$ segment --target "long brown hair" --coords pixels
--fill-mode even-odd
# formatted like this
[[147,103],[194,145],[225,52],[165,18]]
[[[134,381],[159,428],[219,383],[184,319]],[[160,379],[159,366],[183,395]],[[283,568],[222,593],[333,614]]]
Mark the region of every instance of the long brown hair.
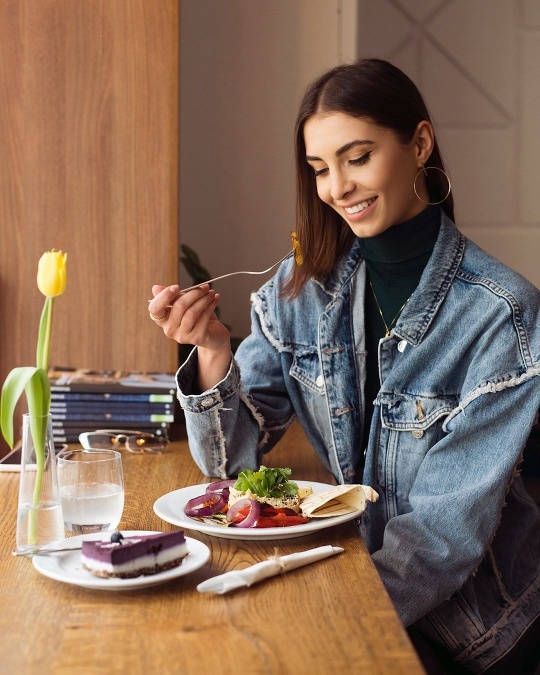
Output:
[[[296,180],[297,186],[296,209],[296,230],[304,258],[303,266],[295,266],[283,289],[283,296],[290,298],[296,297],[310,277],[328,275],[334,266],[338,257],[350,248],[355,236],[337,212],[318,197],[313,169],[307,164],[304,137],[304,125],[314,114],[340,112],[354,117],[367,119],[379,126],[393,130],[404,144],[410,142],[419,123],[424,120],[432,122],[425,103],[415,83],[399,69],[388,62],[378,59],[363,59],[352,64],[339,65],[316,79],[307,89],[301,103],[295,127]],[[448,185],[444,175],[437,171],[427,173],[426,182],[431,201],[438,201],[447,193]],[[445,170],[438,144],[435,138],[434,147],[425,168],[435,167]],[[440,205],[450,218],[454,219],[453,198],[451,193]]]

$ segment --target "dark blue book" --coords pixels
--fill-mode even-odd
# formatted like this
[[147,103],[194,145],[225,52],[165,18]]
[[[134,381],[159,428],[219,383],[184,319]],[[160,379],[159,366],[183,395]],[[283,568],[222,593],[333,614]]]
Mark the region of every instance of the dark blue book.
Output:
[[134,403],[137,402],[162,403],[172,403],[176,400],[173,393],[143,393],[137,394],[135,393],[129,394],[102,392],[85,393],[69,391],[65,392],[51,391],[51,402],[59,401],[72,402],[78,401],[83,402],[102,402],[113,401]]
[[76,415],[68,415],[64,413],[57,413],[51,411],[52,420],[63,421],[69,420],[74,421],[93,421],[97,423],[103,420],[113,421],[119,424],[126,422],[156,423],[160,422],[165,423],[174,423],[174,414],[133,414],[115,413],[117,414],[105,413],[101,414],[97,413],[81,413]]
[[162,404],[158,403],[136,402],[131,403],[125,402],[110,402],[106,401],[100,402],[80,402],[51,401],[50,410],[52,414],[58,413],[71,414],[76,415],[80,413],[104,415],[102,414],[108,414],[115,415],[119,413],[124,414],[174,414],[174,406],[167,403]]
[[62,420],[53,418],[52,423],[54,434],[58,430],[65,430],[80,429],[80,431],[91,431],[99,429],[108,429],[122,431],[136,430],[141,431],[147,430],[151,428],[156,429],[168,429],[171,425],[165,422],[147,423],[129,422],[125,421],[121,423],[114,420],[101,420],[97,421],[91,420],[80,421],[76,419],[70,419]]

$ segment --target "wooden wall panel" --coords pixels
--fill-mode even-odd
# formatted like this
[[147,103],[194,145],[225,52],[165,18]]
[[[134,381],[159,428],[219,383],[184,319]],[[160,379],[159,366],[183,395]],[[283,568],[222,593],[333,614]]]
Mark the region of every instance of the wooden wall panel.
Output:
[[178,0],[161,0],[157,3],[133,0],[0,0],[0,257],[1,377],[13,366],[34,363],[35,338],[42,300],[34,281],[40,253],[52,247],[68,251],[68,291],[56,304],[51,362],[74,366],[156,369],[173,369],[176,365],[176,349],[147,318],[146,303],[153,282],[176,282],[178,231]]
[[176,283],[178,271],[178,111],[179,67],[179,0],[0,0],[0,379],[16,365],[34,365],[37,330],[43,299],[35,283],[38,260],[43,251],[53,248],[68,251],[68,289],[56,302],[50,364],[86,367],[173,371],[177,365],[177,349],[148,318],[147,303],[153,283]]

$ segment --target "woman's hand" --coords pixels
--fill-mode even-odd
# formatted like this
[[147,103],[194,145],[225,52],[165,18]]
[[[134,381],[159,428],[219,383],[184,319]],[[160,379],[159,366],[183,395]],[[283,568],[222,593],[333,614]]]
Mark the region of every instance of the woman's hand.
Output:
[[206,284],[184,294],[180,294],[180,289],[177,285],[166,287],[155,285],[151,288],[155,298],[149,303],[148,309],[153,318],[163,330],[166,336],[175,340],[180,344],[190,344],[209,349],[221,349],[225,346],[230,347],[230,337],[229,332],[216,316],[214,311],[219,303],[220,296]]
[[186,293],[182,294],[178,285],[168,286],[153,285],[152,290],[154,297],[147,307],[152,319],[162,328],[165,335],[181,344],[197,345],[198,349],[199,377],[199,388],[204,392],[225,377],[230,364],[231,356],[230,334],[226,327],[219,321],[214,312],[219,303],[220,297],[207,283]]

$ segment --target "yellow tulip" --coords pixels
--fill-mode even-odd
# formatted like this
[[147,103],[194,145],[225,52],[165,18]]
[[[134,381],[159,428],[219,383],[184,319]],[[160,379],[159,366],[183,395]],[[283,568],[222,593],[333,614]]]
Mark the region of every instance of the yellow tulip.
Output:
[[13,448],[14,440],[13,415],[18,401],[24,391],[26,395],[31,422],[31,432],[35,449],[35,480],[32,503],[34,508],[29,512],[27,540],[29,544],[35,544],[37,540],[38,526],[38,506],[40,498],[45,467],[47,426],[44,422],[50,413],[50,383],[48,377],[48,367],[52,325],[54,298],[65,292],[67,281],[66,267],[67,253],[52,250],[43,254],[38,263],[37,284],[39,289],[45,297],[39,328],[36,355],[36,367],[17,367],[8,374],[0,395],[0,429],[8,444]]
[[41,257],[38,264],[37,283],[38,287],[42,294],[48,297],[55,297],[61,295],[65,291],[67,282],[66,263],[68,254],[53,250],[44,253]]

